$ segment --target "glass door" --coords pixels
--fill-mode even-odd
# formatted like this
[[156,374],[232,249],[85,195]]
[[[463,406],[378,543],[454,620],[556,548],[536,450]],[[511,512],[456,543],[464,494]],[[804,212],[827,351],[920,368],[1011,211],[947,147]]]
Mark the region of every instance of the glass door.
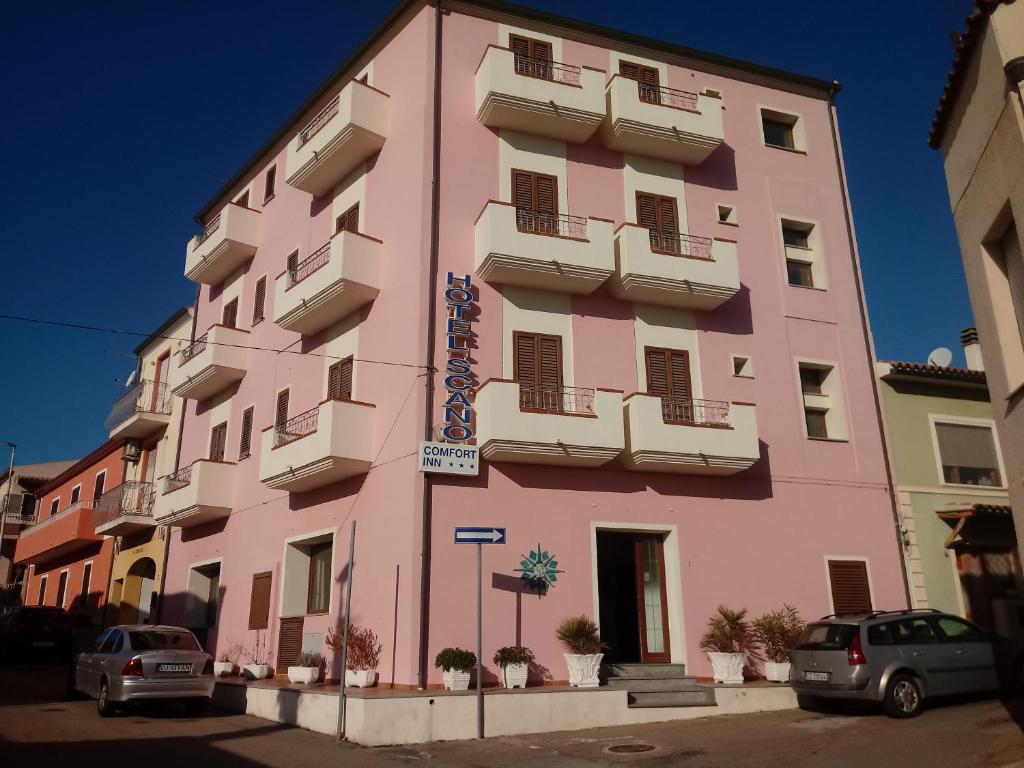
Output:
[[645,663],[666,663],[670,662],[669,637],[663,543],[660,537],[644,536],[635,538],[637,577],[637,601],[640,620],[641,660]]

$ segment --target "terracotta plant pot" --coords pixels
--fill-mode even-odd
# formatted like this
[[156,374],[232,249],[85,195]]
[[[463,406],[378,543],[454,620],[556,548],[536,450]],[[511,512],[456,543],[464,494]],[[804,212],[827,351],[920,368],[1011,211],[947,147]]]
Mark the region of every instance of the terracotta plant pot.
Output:
[[743,670],[746,660],[746,653],[725,653],[708,651],[707,655],[712,664],[715,683],[732,684],[740,684],[744,683]]
[[249,679],[264,679],[269,677],[269,666],[265,664],[247,664],[242,667],[243,676]]
[[598,687],[600,683],[598,674],[604,653],[596,654],[563,654],[568,668],[570,686],[577,687]]
[[375,686],[378,678],[378,674],[376,670],[345,670],[345,685],[348,687],[354,687],[367,688]]
[[319,667],[312,667],[290,666],[288,669],[288,677],[290,682],[298,684],[309,684],[319,681],[320,671]]
[[784,683],[789,681],[789,678],[791,666],[791,662],[776,662],[766,661],[764,664],[764,673],[767,681],[780,682]]
[[528,664],[514,664],[502,667],[502,680],[505,688],[525,688],[527,684],[528,674]]
[[225,677],[233,674],[234,668],[234,663],[229,661],[215,661],[213,664],[214,675],[217,677]]
[[457,691],[463,691],[468,690],[471,678],[471,674],[470,670],[444,670],[442,676],[443,682],[446,690]]

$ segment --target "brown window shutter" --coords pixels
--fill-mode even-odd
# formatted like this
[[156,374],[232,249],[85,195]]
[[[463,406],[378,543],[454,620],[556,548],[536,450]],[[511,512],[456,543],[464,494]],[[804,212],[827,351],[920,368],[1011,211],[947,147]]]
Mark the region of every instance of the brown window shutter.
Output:
[[552,62],[552,46],[548,41],[531,40],[532,48],[530,54],[531,58],[541,61]]
[[280,618],[280,625],[277,654],[277,663],[275,669],[275,674],[286,674],[288,666],[297,666],[299,656],[301,652],[304,618],[303,616]]
[[266,278],[264,275],[257,282],[255,287],[253,305],[253,325],[265,319]]
[[226,304],[223,309],[222,320],[222,325],[233,328],[237,326],[237,319],[238,301],[236,297]]
[[619,74],[627,78],[639,81],[640,79],[640,65],[630,62],[620,60],[619,67]]
[[268,629],[271,596],[272,578],[272,572],[261,572],[253,575],[250,604],[249,625],[249,630]]
[[556,214],[558,209],[557,200],[557,179],[553,176],[541,174],[535,175],[536,183],[536,210],[547,213]]
[[539,336],[539,381],[542,389],[559,391],[562,386],[561,338],[556,336],[546,336]]
[[294,272],[297,267],[298,263],[298,250],[289,255],[287,259],[287,268],[290,272]]
[[285,389],[280,392],[277,397],[275,421],[275,427],[279,430],[283,429],[285,424],[288,420],[289,394],[289,390]]
[[538,334],[514,332],[514,379],[520,383],[531,386],[536,386],[538,382],[537,351]]
[[349,358],[333,364],[329,369],[328,384],[328,396],[332,398],[343,399],[352,399],[353,358]]
[[871,613],[872,607],[866,564],[862,561],[829,560],[828,565],[834,613],[839,616]]
[[521,171],[513,171],[513,204],[518,208],[533,210],[536,204],[534,193],[535,187],[535,174]]
[[336,221],[336,232],[344,231],[359,232],[359,204],[357,203],[339,216]]
[[678,228],[676,201],[674,198],[666,197],[660,197],[658,200],[658,221],[659,229],[663,232],[678,233]]
[[642,193],[637,193],[637,200],[636,204],[637,212],[637,223],[641,226],[652,230],[656,230],[658,226],[658,202],[656,196]]
[[687,400],[691,399],[688,352],[684,350],[673,350],[668,352],[669,364],[669,387],[671,396],[676,400]]
[[670,396],[667,350],[646,348],[645,352],[647,369],[647,392],[664,398]]
[[528,38],[510,35],[509,46],[516,58],[523,57],[529,58],[531,55],[531,42]]
[[253,423],[254,409],[250,407],[243,412],[239,450],[239,459],[245,458],[251,455],[251,435]]
[[209,458],[215,461],[223,461],[225,451],[227,423],[223,422],[214,427],[211,431],[210,449]]

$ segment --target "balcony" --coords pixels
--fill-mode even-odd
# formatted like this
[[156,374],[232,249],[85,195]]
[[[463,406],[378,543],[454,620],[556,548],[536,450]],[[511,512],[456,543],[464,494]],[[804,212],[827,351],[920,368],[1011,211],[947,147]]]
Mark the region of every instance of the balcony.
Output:
[[491,282],[576,294],[590,294],[614,272],[613,222],[603,219],[554,214],[518,208],[508,203],[489,201],[478,218],[475,227],[475,270],[480,277]]
[[616,271],[610,282],[610,289],[615,296],[624,300],[686,309],[713,310],[736,293],[740,286],[736,243],[728,240],[707,238],[681,234],[656,232],[634,224],[627,223],[620,226],[615,235]]
[[514,130],[574,143],[584,143],[593,135],[605,117],[604,71],[514,55],[510,49],[489,44],[477,69],[475,79],[477,119],[486,126]]
[[704,400],[667,400],[655,395],[635,393],[624,400],[627,448],[622,459],[628,468],[642,471],[710,475],[730,475],[749,468],[759,457],[760,453],[754,405]]
[[244,378],[246,372],[249,331],[215,324],[204,334],[179,352],[177,365],[171,368],[170,383],[172,394],[179,397],[204,400],[220,392]]
[[316,196],[327,193],[358,165],[382,148],[387,136],[388,126],[389,96],[359,81],[352,81],[289,142],[287,157],[288,184]]
[[17,541],[14,561],[19,564],[42,563],[68,554],[88,545],[102,541],[104,537],[95,533],[92,517],[93,502],[90,498],[80,500],[49,516],[22,531]]
[[185,275],[190,281],[211,285],[219,284],[254,255],[260,241],[261,213],[235,203],[229,203],[208,223],[203,232],[191,239],[186,248]]
[[343,230],[332,237],[330,241],[297,265],[294,270],[288,270],[277,277],[275,286],[274,321],[281,328],[304,334],[315,333],[340,320],[376,298],[380,289],[380,266],[382,242],[362,234]]
[[155,489],[153,483],[145,482],[129,481],[103,494],[95,503],[93,509],[93,519],[96,535],[124,536],[154,526],[153,511]]
[[280,430],[272,426],[263,431],[261,448],[260,481],[270,488],[295,492],[307,491],[365,473],[369,470],[372,460],[375,405],[355,401],[331,399],[312,409],[289,419]]
[[173,401],[170,389],[166,382],[158,382],[150,380],[140,380],[116,401],[104,424],[109,433],[109,438],[117,440],[145,438],[166,428],[170,421]]
[[233,504],[235,469],[236,465],[232,463],[201,459],[163,478],[162,487],[154,502],[153,515],[154,523],[183,528],[201,525],[228,516]]
[[705,92],[700,94],[649,85],[615,74],[606,87],[607,112],[601,128],[602,141],[609,149],[693,165],[702,163],[724,140],[721,97]]
[[482,457],[487,460],[575,467],[596,467],[609,462],[622,452],[624,445],[621,392],[614,390],[568,387],[540,389],[504,379],[489,379],[476,393],[477,441]]

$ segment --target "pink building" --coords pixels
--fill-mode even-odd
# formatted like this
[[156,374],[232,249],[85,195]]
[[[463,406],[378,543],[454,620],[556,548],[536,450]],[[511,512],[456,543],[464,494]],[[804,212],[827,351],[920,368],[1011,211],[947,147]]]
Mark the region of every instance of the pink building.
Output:
[[[553,629],[564,616],[584,613],[598,620],[612,661],[684,663],[692,675],[711,671],[698,641],[719,603],[757,613],[792,603],[807,616],[907,605],[872,374],[872,355],[829,83],[484,0],[436,6],[410,0],[350,58],[198,213],[203,232],[186,247],[186,274],[200,286],[193,344],[175,360],[170,386],[188,401],[178,472],[166,478],[154,515],[172,525],[163,618],[206,630],[210,649],[233,642],[253,647],[258,629],[279,672],[340,621],[347,570],[349,522],[358,521],[351,619],[374,629],[384,644],[380,681],[406,687],[441,681],[432,659],[443,646],[475,647],[475,548],[453,543],[455,526],[505,526],[508,542],[484,548],[484,664],[499,646],[524,643],[537,653],[536,682],[568,676]],[[419,442],[443,436],[476,444],[481,458],[478,477],[418,472]],[[538,548],[556,560],[557,580],[543,593],[530,588],[516,569]]]

